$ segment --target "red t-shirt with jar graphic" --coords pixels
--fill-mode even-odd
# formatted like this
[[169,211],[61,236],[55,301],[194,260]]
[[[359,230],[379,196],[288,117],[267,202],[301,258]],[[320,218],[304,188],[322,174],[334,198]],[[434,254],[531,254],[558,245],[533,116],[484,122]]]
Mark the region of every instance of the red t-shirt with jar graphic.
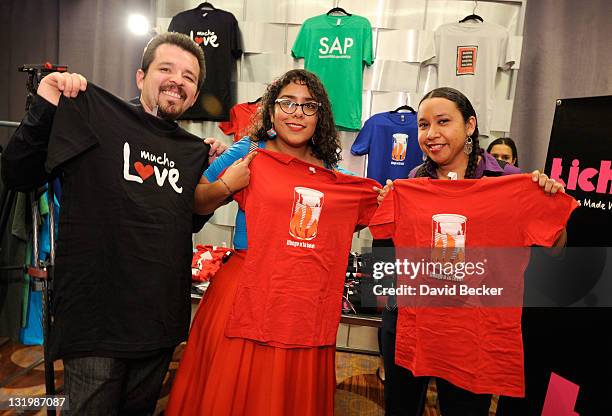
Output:
[[[529,251],[519,247],[550,246],[555,242],[577,204],[573,198],[563,193],[547,196],[528,173],[511,176],[452,181],[424,178],[397,180],[370,223],[370,229],[375,239],[393,238],[397,253],[426,249],[432,255],[426,259],[445,263],[460,261],[465,263],[479,261],[485,275],[474,274],[457,279],[458,274],[433,268],[414,279],[397,280],[415,287],[416,296],[398,296],[398,313],[395,363],[412,371],[415,376],[437,376],[474,393],[486,393],[524,397],[524,381],[521,315],[524,271],[529,261]],[[490,288],[504,288],[497,292],[480,292],[481,296],[461,296],[461,287],[480,287],[483,281]],[[445,292],[450,300],[458,302],[454,307],[426,289],[456,287],[456,292]]]
[[366,227],[377,208],[376,194],[371,187],[380,185],[374,180],[345,174],[306,163],[286,154],[260,149],[250,164],[250,184],[233,196],[246,214],[248,249],[233,307],[225,332],[226,336],[246,338],[285,348],[335,345],[341,310],[341,302],[347,262],[354,231],[361,226]]

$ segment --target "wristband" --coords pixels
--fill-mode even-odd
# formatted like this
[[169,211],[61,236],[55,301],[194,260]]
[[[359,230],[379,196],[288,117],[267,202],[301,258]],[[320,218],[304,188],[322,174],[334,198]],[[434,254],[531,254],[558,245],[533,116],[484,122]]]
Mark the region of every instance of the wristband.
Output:
[[233,192],[227,184],[223,179],[224,178],[220,177],[217,179],[222,182],[227,189],[231,196],[233,193]]

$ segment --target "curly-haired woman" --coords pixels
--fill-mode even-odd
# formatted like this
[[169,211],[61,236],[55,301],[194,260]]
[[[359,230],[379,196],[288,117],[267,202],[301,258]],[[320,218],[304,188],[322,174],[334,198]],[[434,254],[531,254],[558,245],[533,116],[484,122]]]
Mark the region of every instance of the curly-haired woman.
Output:
[[[196,192],[196,212],[203,215],[211,213],[217,208],[229,202],[231,194],[247,186],[250,176],[249,165],[256,152],[249,154],[253,147],[291,154],[305,161],[318,165],[336,169],[344,173],[349,173],[336,165],[340,159],[338,134],[335,126],[327,93],[318,77],[309,71],[299,69],[289,71],[274,82],[270,84],[261,100],[260,114],[266,117],[256,117],[257,122],[251,127],[249,136],[244,137],[233,145],[214,161],[204,173]],[[247,249],[246,226],[244,212],[239,209],[237,214],[233,246],[237,249]],[[291,102],[295,102],[295,94],[305,93],[305,101],[312,109],[302,107],[300,112]],[[289,110],[283,110],[284,106],[290,106]],[[291,119],[294,123],[286,123],[287,119]],[[302,143],[306,145],[295,145]]]
[[[170,397],[166,414],[263,415],[332,415],[335,387],[335,340],[340,317],[342,291],[347,258],[354,230],[367,225],[377,206],[373,180],[339,173],[337,166],[340,147],[327,93],[317,76],[305,70],[291,70],[270,85],[261,100],[261,116],[249,136],[236,143],[211,165],[201,182],[196,205],[199,212],[210,212],[233,196],[247,215],[239,211],[234,246],[238,250],[213,279],[198,309]],[[257,155],[249,150],[257,147]]]

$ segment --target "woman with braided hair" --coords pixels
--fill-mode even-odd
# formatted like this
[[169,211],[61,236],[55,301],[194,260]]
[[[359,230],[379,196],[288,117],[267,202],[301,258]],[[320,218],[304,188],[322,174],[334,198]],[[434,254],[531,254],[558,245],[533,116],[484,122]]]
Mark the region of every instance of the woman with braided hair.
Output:
[[[450,88],[444,87],[435,89],[424,96],[419,105],[419,110],[423,116],[418,125],[419,129],[419,144],[427,157],[424,163],[417,168],[415,174],[408,176],[421,177],[446,178],[450,172],[450,178],[463,179],[472,179],[484,176],[498,176],[521,172],[511,167],[501,170],[495,168],[499,168],[499,164],[479,146],[479,134],[475,111],[470,102],[460,91]],[[493,168],[498,173],[493,175],[485,175],[484,170]]]
[[[520,173],[519,169],[508,163],[500,163],[492,156],[479,147],[477,118],[473,106],[464,94],[452,88],[442,87],[433,90],[425,95],[418,105],[418,140],[425,157],[424,163],[412,170],[408,178],[425,177],[436,179],[478,179],[484,176],[501,176]],[[381,339],[385,370],[385,393],[386,415],[421,415],[424,408],[427,389],[430,377],[415,377],[408,369],[395,365],[395,356],[397,309],[396,298],[389,297],[383,313],[383,321]],[[491,398],[491,394],[477,394],[461,388],[441,378],[436,378],[440,407],[444,416],[456,416],[488,415]],[[563,186],[535,170],[531,177],[548,195],[563,191]],[[392,186],[392,182],[388,180],[386,186],[379,190],[379,204]],[[392,240],[375,240],[374,245],[379,247],[392,246]],[[566,234],[564,229],[554,246],[565,245]]]

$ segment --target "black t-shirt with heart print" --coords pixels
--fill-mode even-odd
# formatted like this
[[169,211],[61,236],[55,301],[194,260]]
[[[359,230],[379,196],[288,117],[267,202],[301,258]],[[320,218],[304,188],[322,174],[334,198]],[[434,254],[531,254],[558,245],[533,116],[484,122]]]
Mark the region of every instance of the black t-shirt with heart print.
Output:
[[61,98],[53,122],[46,164],[46,170],[61,174],[63,184],[55,267],[52,310],[54,317],[50,333],[51,354],[54,359],[89,355],[119,357],[140,356],[177,345],[187,336],[190,319],[190,265],[192,253],[192,215],[195,189],[207,161],[209,146],[174,123],[161,120],[90,83],[87,88],[74,99]]
[[233,104],[231,89],[231,77],[235,61],[242,55],[242,51],[237,20],[232,13],[220,9],[206,10],[197,8],[181,12],[173,17],[169,25],[168,31],[181,33],[185,34],[195,41],[204,51],[206,68],[206,78],[197,100],[195,104],[181,116],[181,119],[197,119],[217,121],[229,119],[229,111]]

